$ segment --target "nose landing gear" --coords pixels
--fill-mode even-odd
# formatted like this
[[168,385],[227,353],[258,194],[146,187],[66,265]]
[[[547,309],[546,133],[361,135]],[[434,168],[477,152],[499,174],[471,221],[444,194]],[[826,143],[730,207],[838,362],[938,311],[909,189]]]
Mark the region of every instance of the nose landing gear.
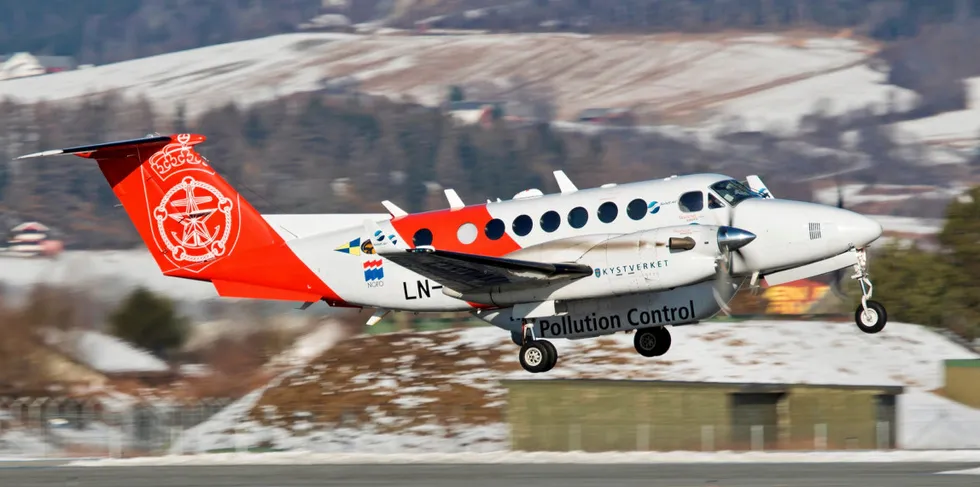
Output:
[[854,265],[856,273],[851,277],[858,280],[861,286],[862,292],[861,304],[857,309],[855,313],[855,321],[859,329],[864,332],[870,334],[874,334],[880,332],[885,326],[887,322],[887,313],[885,308],[881,303],[871,300],[873,289],[872,284],[868,276],[867,267],[867,258],[865,249],[859,249],[857,252],[857,258],[858,262]]

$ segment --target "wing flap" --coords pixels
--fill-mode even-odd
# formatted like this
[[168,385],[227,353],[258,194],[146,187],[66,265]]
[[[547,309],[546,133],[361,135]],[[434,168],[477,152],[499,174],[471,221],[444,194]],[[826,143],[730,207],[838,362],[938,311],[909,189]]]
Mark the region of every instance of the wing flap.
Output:
[[547,284],[553,281],[565,279],[569,280],[592,275],[593,269],[588,265],[573,263],[546,263],[485,256],[423,248],[419,249],[389,251],[379,254],[397,264],[462,293],[483,291],[493,287],[533,287]]
[[366,218],[364,222],[365,233],[372,236],[372,243],[378,255],[396,264],[441,284],[446,288],[462,293],[486,292],[495,287],[512,289],[538,287],[560,280],[570,280],[593,275],[593,269],[588,265],[576,263],[550,263],[471,254],[440,250],[425,246],[410,249],[405,242],[394,242],[386,236],[375,221]]

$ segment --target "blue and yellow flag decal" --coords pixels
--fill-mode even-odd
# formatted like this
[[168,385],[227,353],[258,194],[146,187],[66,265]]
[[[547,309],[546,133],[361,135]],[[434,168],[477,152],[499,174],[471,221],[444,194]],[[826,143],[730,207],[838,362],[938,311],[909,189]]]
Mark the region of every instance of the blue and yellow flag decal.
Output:
[[361,254],[361,238],[357,238],[345,244],[341,245],[334,249],[336,251],[349,254],[351,255],[358,256]]

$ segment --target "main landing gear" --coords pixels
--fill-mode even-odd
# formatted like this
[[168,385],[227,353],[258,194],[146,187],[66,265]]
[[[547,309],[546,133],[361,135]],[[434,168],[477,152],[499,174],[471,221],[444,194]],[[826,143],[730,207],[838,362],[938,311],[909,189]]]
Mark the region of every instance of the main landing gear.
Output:
[[859,280],[862,291],[861,305],[855,310],[855,321],[859,329],[864,332],[870,334],[874,334],[880,332],[885,326],[887,322],[887,313],[884,306],[878,302],[871,300],[873,288],[867,272],[867,258],[865,249],[857,250],[857,256],[858,262],[854,265],[855,273],[851,278]]
[[525,320],[522,324],[522,342],[519,354],[519,361],[522,367],[527,371],[533,373],[540,373],[549,371],[556,365],[558,358],[558,354],[555,346],[550,341],[534,338],[533,323],[529,322]]
[[634,337],[634,347],[639,354],[645,357],[655,357],[663,355],[669,350],[671,343],[671,337],[668,329],[664,326],[640,329],[635,332]]

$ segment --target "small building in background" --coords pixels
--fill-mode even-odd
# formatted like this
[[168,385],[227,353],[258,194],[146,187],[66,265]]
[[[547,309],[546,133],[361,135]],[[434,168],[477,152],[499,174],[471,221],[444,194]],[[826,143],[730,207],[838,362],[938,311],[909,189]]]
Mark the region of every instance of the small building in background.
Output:
[[511,448],[518,451],[664,451],[894,449],[897,442],[896,401],[904,388],[900,386],[877,386],[723,383],[611,380],[529,380],[502,381],[508,392],[507,416],[510,428]]
[[74,70],[78,68],[77,63],[73,57],[67,56],[36,56],[26,52],[21,52],[9,55],[0,55],[0,80],[20,78]]
[[0,248],[0,257],[19,257],[23,258],[40,257],[57,257],[64,249],[63,242],[50,237],[50,228],[38,222],[24,222],[11,229],[5,246]]
[[478,124],[485,125],[504,116],[506,103],[502,101],[490,101],[464,100],[450,103],[447,110],[453,120],[462,125],[473,125]]

